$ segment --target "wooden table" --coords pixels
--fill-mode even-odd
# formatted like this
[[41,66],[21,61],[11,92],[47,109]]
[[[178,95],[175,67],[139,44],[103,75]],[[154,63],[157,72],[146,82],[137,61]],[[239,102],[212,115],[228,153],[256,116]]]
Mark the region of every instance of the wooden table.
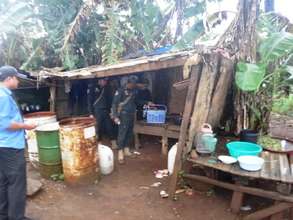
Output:
[[135,126],[134,124],[135,144],[135,148],[138,149],[140,145],[138,134],[143,134],[156,136],[160,136],[162,139],[162,154],[166,155],[168,151],[168,138],[172,138],[177,139],[179,138],[180,130],[180,126],[178,125],[171,124],[167,123],[163,124],[151,124],[147,123],[144,121],[136,121]]
[[293,205],[293,195],[289,192],[286,194],[280,192],[280,190],[288,187],[291,192],[291,185],[293,182],[293,173],[289,164],[289,160],[286,154],[273,153],[266,151],[261,154],[261,156],[265,161],[263,168],[259,171],[255,172],[251,172],[243,170],[239,167],[238,163],[231,165],[226,165],[215,159],[215,157],[200,157],[196,159],[188,159],[188,161],[201,166],[210,168],[232,174],[233,176],[251,179],[259,179],[273,181],[280,184],[284,187],[277,188],[277,191],[270,191],[258,188],[251,187],[243,185],[240,181],[234,184],[217,180],[213,178],[191,174],[185,174],[183,178],[188,178],[214,185],[228,189],[233,191],[233,194],[231,202],[231,209],[233,213],[239,213],[244,194],[249,194],[271,199],[276,201],[274,205],[270,207],[253,213],[248,215],[243,219],[262,219],[271,216],[271,219],[283,219],[279,217],[285,209],[292,209]]

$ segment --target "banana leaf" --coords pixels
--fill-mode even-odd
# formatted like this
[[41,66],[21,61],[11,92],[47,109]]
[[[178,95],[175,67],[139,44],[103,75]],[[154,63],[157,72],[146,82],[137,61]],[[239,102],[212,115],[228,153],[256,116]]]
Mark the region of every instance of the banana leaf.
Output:
[[261,56],[261,60],[260,63],[268,63],[274,61],[275,61],[286,56],[292,52],[293,50],[293,34],[286,32],[276,32],[278,33],[273,33],[270,37],[261,43],[259,50]]
[[291,66],[287,65],[285,69],[286,69],[286,71],[290,74],[289,79],[293,79],[293,66]]
[[239,62],[237,65],[236,79],[236,83],[239,88],[244,91],[254,91],[258,90],[259,87],[264,78],[265,74],[265,65],[254,64]]

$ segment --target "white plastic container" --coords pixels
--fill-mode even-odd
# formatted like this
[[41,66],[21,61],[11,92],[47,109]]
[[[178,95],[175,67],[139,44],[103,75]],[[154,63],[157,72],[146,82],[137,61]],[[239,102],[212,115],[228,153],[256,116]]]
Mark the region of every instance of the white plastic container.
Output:
[[171,175],[173,173],[175,162],[177,151],[177,147],[178,143],[174,144],[176,145],[173,145],[171,149],[169,150],[168,155],[168,167],[169,175]]
[[108,175],[113,172],[114,168],[114,156],[113,152],[111,148],[101,144],[98,145],[99,162],[101,173],[104,175]]
[[256,171],[261,170],[264,163],[264,159],[257,156],[242,156],[238,157],[239,164],[242,169],[249,171]]

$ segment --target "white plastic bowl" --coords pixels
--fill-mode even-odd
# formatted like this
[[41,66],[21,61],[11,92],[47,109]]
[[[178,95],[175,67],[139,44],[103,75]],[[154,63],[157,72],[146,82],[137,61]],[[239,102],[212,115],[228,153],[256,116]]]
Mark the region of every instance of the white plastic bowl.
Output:
[[225,164],[232,164],[237,162],[237,159],[233,157],[224,155],[220,155],[219,157],[218,155],[218,159]]
[[249,171],[256,171],[261,170],[264,163],[264,159],[257,156],[242,156],[238,157],[239,164],[242,169]]

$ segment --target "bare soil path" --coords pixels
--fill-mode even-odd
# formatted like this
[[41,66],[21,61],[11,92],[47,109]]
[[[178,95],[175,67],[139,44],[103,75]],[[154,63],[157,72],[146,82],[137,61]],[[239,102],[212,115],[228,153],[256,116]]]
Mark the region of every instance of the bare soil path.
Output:
[[[38,194],[32,198],[28,199],[27,208],[27,216],[37,220],[152,220],[189,220],[194,219],[203,220],[225,220],[236,219],[237,217],[229,212],[229,200],[223,196],[211,196],[209,197],[202,193],[196,191],[191,197],[180,193],[178,201],[172,201],[169,199],[162,199],[159,194],[160,190],[167,190],[167,178],[162,180],[155,178],[153,172],[162,168],[162,160],[160,157],[160,143],[145,143],[142,149],[140,150],[141,154],[138,158],[127,160],[125,165],[120,165],[116,166],[114,173],[108,176],[103,176],[100,182],[96,185],[74,188],[66,186],[63,182],[55,182],[42,179],[45,188]],[[152,183],[162,181],[163,185],[157,188],[149,187]],[[38,173],[30,171],[30,173],[34,178],[38,178]]]

